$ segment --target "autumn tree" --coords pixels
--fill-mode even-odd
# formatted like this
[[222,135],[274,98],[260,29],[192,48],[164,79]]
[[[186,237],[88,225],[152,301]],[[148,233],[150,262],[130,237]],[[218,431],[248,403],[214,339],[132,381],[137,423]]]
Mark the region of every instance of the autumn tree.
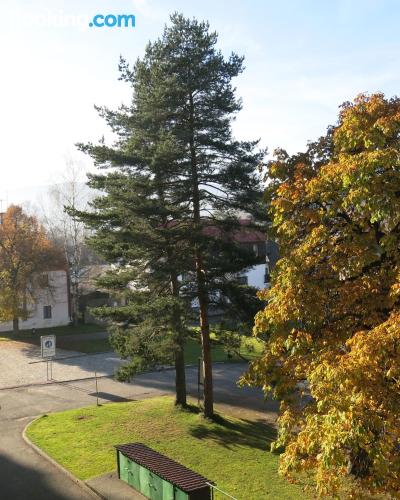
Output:
[[35,217],[29,216],[23,212],[22,208],[18,206],[10,206],[6,212],[2,214],[0,226],[0,321],[12,321],[14,334],[19,334],[19,319],[26,320],[29,316],[29,308],[35,301],[38,291],[49,285],[44,284],[40,274],[55,267],[64,266],[64,262],[59,249],[51,244],[47,238],[44,229],[40,225]]
[[268,304],[256,317],[254,334],[267,336],[265,354],[252,364],[245,380],[262,388],[281,400],[277,446],[284,446],[279,471],[290,476],[299,470],[314,473],[319,494],[355,495],[364,498],[385,493],[397,498],[400,494],[400,98],[387,99],[381,94],[358,96],[354,102],[342,104],[337,125],[329,130],[328,135],[309,147],[306,153],[291,157],[281,149],[269,164],[267,197],[275,235],[282,251],[270,289],[259,294]]

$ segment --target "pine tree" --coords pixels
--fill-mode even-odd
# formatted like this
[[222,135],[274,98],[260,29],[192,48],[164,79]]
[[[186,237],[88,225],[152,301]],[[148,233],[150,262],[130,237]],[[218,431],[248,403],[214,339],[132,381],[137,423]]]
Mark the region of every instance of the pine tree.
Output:
[[[185,19],[182,15],[174,14],[171,18],[171,26],[165,28],[163,36],[154,43],[148,45],[143,61],[136,65],[136,70],[148,70],[157,77],[149,81],[157,87],[157,92],[160,97],[158,111],[164,115],[164,129],[173,136],[180,152],[180,158],[176,165],[176,174],[174,182],[170,187],[182,201],[189,213],[186,217],[187,238],[194,261],[194,295],[198,298],[204,375],[204,414],[210,418],[213,414],[213,397],[209,318],[209,307],[214,297],[218,297],[234,274],[254,263],[254,255],[244,251],[236,244],[235,235],[240,229],[240,213],[245,212],[254,215],[256,220],[263,220],[261,205],[261,186],[257,170],[263,159],[264,151],[255,151],[258,142],[240,142],[233,139],[230,125],[235,115],[241,108],[241,102],[236,97],[231,80],[243,71],[243,57],[233,54],[227,59],[216,49],[217,33],[209,31],[208,23]],[[126,78],[132,81],[136,77],[123,62]]]
[[[185,299],[180,296],[181,283],[178,279],[178,270],[184,261],[180,256],[181,252],[175,250],[180,244],[179,227],[171,228],[168,221],[169,216],[164,197],[158,195],[159,187],[158,180],[126,168],[103,175],[90,175],[89,186],[105,193],[93,200],[91,213],[73,212],[90,227],[95,230],[87,243],[111,264],[112,268],[98,279],[98,285],[112,294],[118,300],[119,306],[103,306],[92,311],[97,317],[110,320],[113,324],[111,340],[117,350],[129,363],[119,370],[120,379],[128,379],[134,374],[157,364],[169,363],[173,354],[176,371],[176,404],[186,406],[185,368],[183,351],[187,328],[185,324],[189,308]],[[93,157],[111,154],[111,150],[95,146],[89,148]]]
[[[132,70],[124,59],[120,61],[121,78],[133,85],[132,105],[123,107],[116,112],[102,108],[100,112],[120,138],[113,147],[89,144],[81,147],[95,158],[100,166],[117,167],[119,173],[92,177],[91,186],[107,191],[107,196],[94,204],[96,214],[86,218],[98,232],[94,239],[97,249],[106,255],[105,246],[109,245],[109,257],[140,268],[145,260],[150,273],[157,281],[169,269],[170,292],[179,307],[181,321],[184,307],[195,299],[198,304],[204,375],[204,412],[207,417],[213,417],[213,398],[209,314],[209,307],[215,303],[229,305],[229,293],[236,299],[240,286],[236,279],[237,273],[257,262],[255,254],[237,245],[236,236],[242,230],[241,217],[244,213],[254,216],[247,228],[262,227],[265,219],[259,171],[264,157],[264,151],[257,150],[257,141],[241,142],[232,138],[231,123],[241,106],[230,81],[243,70],[243,58],[233,54],[226,60],[216,48],[217,34],[209,31],[209,25],[174,14],[160,39],[147,45],[143,59],[137,61]],[[115,238],[122,238],[121,225],[128,234],[123,244],[116,244]],[[117,183],[112,199],[110,193],[113,178]],[[125,251],[130,256],[126,259],[120,257]],[[96,217],[103,218],[103,226]],[[142,272],[140,282],[146,274]]]
[[186,406],[186,394],[184,352],[189,306],[187,297],[182,296],[181,289],[184,283],[179,277],[187,267],[187,251],[179,220],[182,209],[180,199],[174,198],[168,187],[172,173],[172,165],[177,159],[177,149],[173,138],[160,127],[157,90],[149,85],[149,74],[138,69],[136,82],[133,87],[134,96],[131,108],[122,108],[116,112],[103,108],[98,108],[100,113],[114,130],[119,133],[120,139],[112,148],[102,144],[79,144],[80,149],[91,155],[98,165],[109,168],[107,174],[89,175],[89,186],[105,194],[94,199],[90,212],[73,212],[95,232],[87,242],[115,268],[98,280],[99,284],[113,295],[119,295],[122,305],[115,307],[102,307],[93,312],[98,316],[114,323],[112,340],[119,353],[131,361],[118,372],[122,379],[130,378],[133,374],[158,364],[169,363],[173,352],[176,374],[176,404]]

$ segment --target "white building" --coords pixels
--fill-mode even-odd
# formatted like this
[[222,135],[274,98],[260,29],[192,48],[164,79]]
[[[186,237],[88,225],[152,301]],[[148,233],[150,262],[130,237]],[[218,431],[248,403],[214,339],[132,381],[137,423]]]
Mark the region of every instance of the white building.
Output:
[[265,234],[259,231],[246,228],[246,224],[244,221],[242,231],[235,236],[238,244],[252,250],[259,259],[259,263],[242,273],[237,274],[242,283],[259,289],[268,288],[270,285],[270,274],[275,266],[279,256],[278,245],[272,240],[268,240]]
[[[43,273],[45,281],[49,280],[47,286],[38,292],[35,303],[29,306],[29,316],[26,321],[20,320],[19,325],[20,330],[25,330],[35,328],[43,328],[66,325],[71,321],[70,314],[70,309],[69,288],[67,274],[65,270],[56,270]],[[0,332],[13,330],[12,321],[0,323]]]
[[266,263],[256,265],[247,271],[247,272],[239,277],[247,279],[244,283],[248,285],[256,288],[261,289],[265,288],[269,286],[269,263],[267,260]]
[[[267,238],[266,234],[251,227],[249,219],[241,219],[241,229],[234,234],[236,244],[253,252],[257,258],[258,263],[251,267],[235,274],[232,278],[244,285],[248,285],[259,290],[270,287],[271,272],[274,268],[279,257],[279,250],[276,242]],[[222,312],[220,307],[215,304],[209,308],[210,316],[219,317]],[[211,225],[206,228],[206,233],[210,236],[218,237],[219,233],[218,229]],[[191,303],[194,310],[199,309],[199,302],[196,297]],[[214,303],[219,301],[222,293],[216,292]]]

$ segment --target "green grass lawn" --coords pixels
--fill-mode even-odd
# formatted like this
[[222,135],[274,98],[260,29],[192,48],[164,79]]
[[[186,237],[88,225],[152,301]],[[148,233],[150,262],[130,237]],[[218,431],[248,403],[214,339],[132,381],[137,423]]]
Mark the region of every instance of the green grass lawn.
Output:
[[40,346],[40,335],[57,335],[57,341],[56,343],[58,348],[86,353],[108,352],[112,349],[107,338],[103,339],[92,339],[84,338],[85,334],[90,334],[105,331],[104,327],[94,324],[83,324],[75,327],[67,325],[58,327],[37,329],[34,335],[31,330],[21,331],[19,335],[15,337],[12,332],[8,332],[0,333],[0,341],[15,340],[13,341],[24,342]]
[[[251,360],[258,356],[262,353],[263,346],[262,343],[255,338],[244,338],[241,345],[240,353],[245,359]],[[221,362],[244,361],[241,357],[233,353],[229,357],[227,352],[221,346],[214,342],[212,344],[212,357],[214,362]],[[200,341],[189,339],[186,344],[185,349],[185,360],[186,364],[192,364],[196,363],[201,353]]]
[[[57,336],[57,347],[68,350],[76,351],[84,353],[95,353],[111,351],[112,348],[107,338],[101,339],[87,339],[79,337],[74,339],[73,334],[81,334],[96,333],[104,330],[106,328],[93,324],[85,324],[77,326],[64,326],[49,328],[37,329],[33,336],[31,330],[21,331],[20,335],[15,338],[11,332],[0,333],[0,341],[5,340],[13,340],[31,343],[31,344],[40,345],[40,336],[53,334]],[[240,352],[241,356],[250,360],[260,355],[262,351],[262,343],[255,338],[245,338],[242,341]],[[219,345],[214,340],[216,336],[212,334],[212,356],[214,362],[227,362],[244,361],[241,357],[234,353],[229,354]],[[200,340],[192,338],[187,341],[185,349],[185,360],[186,364],[196,364],[201,353]]]
[[[71,339],[60,340],[57,345],[61,348],[88,353],[100,352],[104,352],[112,350],[111,346],[108,339],[81,339],[77,340]],[[253,359],[262,352],[262,344],[255,339],[245,339],[242,343],[240,354],[249,360]],[[196,364],[201,352],[200,342],[190,339],[188,339],[185,349],[185,364]],[[213,361],[218,362],[224,362],[243,361],[243,359],[234,354],[229,357],[222,347],[213,343],[212,353]]]
[[172,397],[160,397],[146,400],[124,403],[111,403],[99,407],[95,406],[53,414],[39,418],[30,425],[27,432],[29,439],[78,477],[84,480],[116,469],[115,445],[130,442],[142,442],[212,480],[222,489],[241,500],[284,499],[296,499],[307,498],[300,486],[288,483],[277,475],[278,456],[268,451],[270,441],[274,435],[274,429],[263,423],[220,415],[215,423],[208,421],[194,411],[180,411],[174,408]]
[[15,337],[12,331],[2,332],[0,334],[0,340],[36,340],[40,343],[40,335],[51,335],[62,336],[76,334],[94,333],[104,331],[106,328],[99,325],[93,324],[81,324],[77,326],[68,325],[48,328],[40,328],[36,329],[34,336],[31,329],[27,330],[21,330],[18,336]]
[[69,338],[67,339],[61,339],[57,341],[57,347],[68,350],[76,351],[84,353],[93,353],[108,352],[113,350],[107,338],[101,339],[73,339]]

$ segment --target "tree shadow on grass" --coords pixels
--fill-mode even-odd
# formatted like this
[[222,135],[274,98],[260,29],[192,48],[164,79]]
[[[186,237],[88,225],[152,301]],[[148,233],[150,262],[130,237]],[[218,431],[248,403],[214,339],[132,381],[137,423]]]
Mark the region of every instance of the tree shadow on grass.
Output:
[[276,429],[271,425],[260,419],[255,421],[243,419],[232,421],[217,414],[212,423],[204,424],[199,424],[191,428],[189,432],[194,437],[198,439],[204,439],[211,440],[228,449],[234,449],[235,447],[244,446],[265,451],[268,447],[268,443],[272,442],[276,437]]
[[0,336],[3,340],[7,342],[8,341],[12,342],[21,343],[21,345],[28,344],[35,346],[39,346],[40,344],[40,337],[30,334],[32,333],[15,335],[7,333],[1,333],[0,331]]

